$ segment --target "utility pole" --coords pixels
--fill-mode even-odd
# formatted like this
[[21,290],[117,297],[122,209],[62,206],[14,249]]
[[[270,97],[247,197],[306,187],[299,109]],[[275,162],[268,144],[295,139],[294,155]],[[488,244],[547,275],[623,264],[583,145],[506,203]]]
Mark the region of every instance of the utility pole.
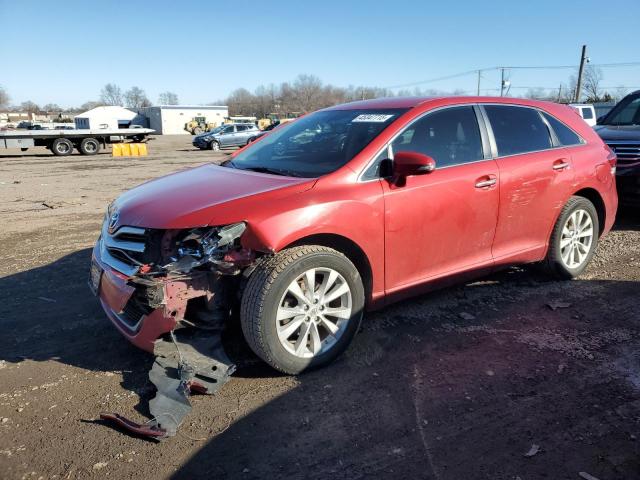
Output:
[[582,80],[584,68],[585,61],[587,60],[586,54],[586,50],[587,46],[583,44],[580,63],[577,82],[576,89],[574,97],[574,102],[578,103],[580,99],[582,86]]
[[478,70],[477,87],[477,96],[480,96],[480,92],[481,76],[481,70]]
[[560,103],[562,98],[562,84],[560,84],[559,89],[558,98],[557,102]]
[[503,67],[501,70],[501,81],[500,96],[502,97],[504,96],[505,78],[504,79],[505,70]]

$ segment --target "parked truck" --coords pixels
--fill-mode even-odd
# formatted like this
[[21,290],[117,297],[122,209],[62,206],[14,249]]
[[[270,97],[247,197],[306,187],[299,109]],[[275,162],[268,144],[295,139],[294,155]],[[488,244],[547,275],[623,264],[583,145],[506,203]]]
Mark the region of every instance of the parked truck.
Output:
[[49,130],[0,131],[0,149],[19,148],[24,151],[36,146],[43,146],[50,150],[54,155],[63,156],[70,155],[74,148],[83,155],[95,155],[108,144],[129,141],[137,142],[144,141],[148,135],[154,132],[154,130],[145,128],[130,128],[126,129],[101,129],[97,130],[85,129]]

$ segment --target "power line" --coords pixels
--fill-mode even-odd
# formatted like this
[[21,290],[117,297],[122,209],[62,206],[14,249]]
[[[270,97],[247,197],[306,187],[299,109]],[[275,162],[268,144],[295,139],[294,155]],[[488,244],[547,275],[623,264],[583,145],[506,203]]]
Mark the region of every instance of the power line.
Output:
[[[550,65],[546,66],[504,66],[488,67],[470,70],[450,75],[439,77],[413,82],[402,84],[387,86],[382,88],[394,89],[411,87],[429,83],[435,83],[437,82],[469,75],[477,75],[483,72],[506,70],[544,69],[577,69],[578,65]],[[640,61],[636,61],[632,62],[609,63],[593,64],[589,64],[590,67],[605,68],[626,67],[635,66],[640,66]],[[553,87],[557,89],[559,87]]]

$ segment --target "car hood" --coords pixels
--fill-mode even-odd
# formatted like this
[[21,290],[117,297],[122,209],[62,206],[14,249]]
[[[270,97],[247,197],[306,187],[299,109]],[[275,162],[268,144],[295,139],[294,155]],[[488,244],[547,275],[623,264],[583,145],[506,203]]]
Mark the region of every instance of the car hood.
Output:
[[124,193],[116,199],[110,209],[112,217],[117,211],[115,228],[122,225],[161,229],[188,228],[216,224],[216,210],[224,208],[225,214],[221,216],[228,220],[231,211],[237,218],[230,221],[245,221],[247,212],[240,209],[234,212],[233,204],[252,196],[272,196],[293,195],[313,187],[316,179],[277,176],[207,164],[179,172],[147,182]]
[[636,141],[640,142],[640,126],[635,125],[631,126],[597,125],[594,129],[604,141]]

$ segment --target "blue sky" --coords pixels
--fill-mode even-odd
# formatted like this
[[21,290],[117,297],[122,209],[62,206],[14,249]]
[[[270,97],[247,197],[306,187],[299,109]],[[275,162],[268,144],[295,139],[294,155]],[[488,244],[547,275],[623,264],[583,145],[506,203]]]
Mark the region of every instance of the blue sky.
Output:
[[[110,81],[126,89],[133,85],[143,88],[154,103],[160,91],[176,91],[182,103],[208,103],[224,97],[232,90],[241,86],[253,90],[257,85],[292,80],[298,73],[311,73],[336,86],[359,85],[392,86],[495,65],[577,65],[581,44],[587,44],[592,63],[640,62],[640,50],[637,38],[640,0],[563,2],[540,0],[534,2],[508,1],[461,1],[437,2],[396,0],[384,2],[360,1],[205,1],[83,0],[0,0],[0,59],[0,84],[7,90],[13,103],[31,100],[41,104],[52,102],[68,107],[98,98],[102,86]],[[568,70],[516,70],[509,72],[513,86],[555,87],[572,73]],[[640,66],[604,69],[604,86],[640,86]],[[420,86],[443,90],[463,89],[475,93],[476,77],[471,75]],[[486,72],[483,77],[483,88],[498,88],[499,72]]]

